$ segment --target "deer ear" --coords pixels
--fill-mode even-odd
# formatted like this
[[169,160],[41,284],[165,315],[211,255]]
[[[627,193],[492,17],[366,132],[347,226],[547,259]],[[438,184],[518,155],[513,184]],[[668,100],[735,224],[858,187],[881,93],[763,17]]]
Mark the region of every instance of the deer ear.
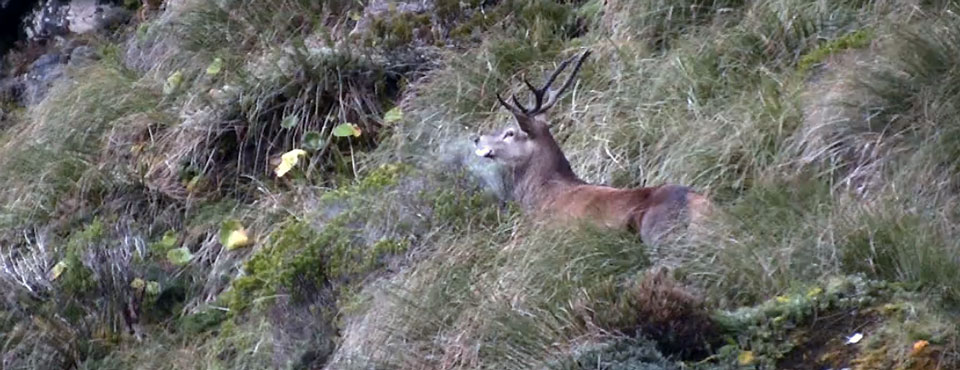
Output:
[[534,118],[529,116],[525,114],[518,115],[514,114],[519,127],[523,131],[531,138],[535,135],[535,122]]

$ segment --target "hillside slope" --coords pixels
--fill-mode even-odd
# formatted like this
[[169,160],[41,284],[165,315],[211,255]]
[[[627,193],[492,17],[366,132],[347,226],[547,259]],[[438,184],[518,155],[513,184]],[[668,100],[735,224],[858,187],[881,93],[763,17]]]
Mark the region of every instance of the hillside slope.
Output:
[[[826,1],[641,0],[527,1],[168,0],[157,10],[126,4],[136,14],[115,29],[21,45],[5,55],[3,75],[24,81],[47,67],[58,70],[49,87],[29,96],[0,89],[0,369],[475,369],[960,369],[957,303],[960,299],[960,36],[960,9],[952,2],[894,0]],[[651,249],[633,235],[586,227],[540,228],[507,198],[510,177],[492,162],[475,156],[469,136],[510,122],[495,97],[522,89],[521,77],[540,78],[562,59],[588,49],[593,52],[576,83],[552,112],[553,131],[579,176],[591,182],[625,187],[674,182],[702,189],[722,210],[700,238]]]

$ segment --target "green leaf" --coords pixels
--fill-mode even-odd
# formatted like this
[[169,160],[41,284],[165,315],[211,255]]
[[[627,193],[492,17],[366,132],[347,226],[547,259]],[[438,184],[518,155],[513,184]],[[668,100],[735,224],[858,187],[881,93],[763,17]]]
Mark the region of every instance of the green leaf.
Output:
[[172,94],[178,90],[183,80],[183,76],[182,72],[178,70],[169,76],[166,81],[163,88],[163,94],[166,95]]
[[160,293],[160,286],[158,282],[154,281],[148,281],[146,284],[145,290],[148,295],[153,296],[154,296]]
[[351,123],[344,123],[337,126],[333,129],[333,135],[337,137],[346,137],[350,136],[359,137],[362,133],[359,127]]
[[151,244],[150,249],[157,253],[164,253],[176,247],[178,238],[177,233],[173,230],[167,230],[164,234],[161,240]]
[[294,127],[298,124],[299,120],[299,119],[298,115],[294,114],[288,116],[283,119],[281,123],[281,127],[286,129],[290,129]]
[[384,124],[391,124],[399,121],[403,119],[403,113],[399,106],[396,106],[385,113],[383,120]]
[[302,147],[314,151],[318,151],[322,149],[325,145],[323,138],[319,132],[313,131],[309,131],[304,135],[303,140]]
[[167,230],[164,234],[160,242],[160,246],[166,249],[172,248],[176,246],[177,238],[177,233],[173,230]]
[[221,71],[223,66],[223,62],[222,58],[218,57],[217,56],[206,69],[206,73],[211,76],[219,74]]
[[175,265],[180,266],[186,265],[188,263],[192,260],[193,256],[189,249],[185,247],[173,249],[167,252],[167,257],[168,261]]

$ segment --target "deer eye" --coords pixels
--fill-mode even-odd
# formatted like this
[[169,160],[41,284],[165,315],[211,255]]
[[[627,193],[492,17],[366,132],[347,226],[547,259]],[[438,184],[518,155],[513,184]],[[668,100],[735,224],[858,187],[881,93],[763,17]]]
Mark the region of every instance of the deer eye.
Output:
[[513,130],[509,130],[504,133],[504,139],[511,137],[513,137],[515,133]]

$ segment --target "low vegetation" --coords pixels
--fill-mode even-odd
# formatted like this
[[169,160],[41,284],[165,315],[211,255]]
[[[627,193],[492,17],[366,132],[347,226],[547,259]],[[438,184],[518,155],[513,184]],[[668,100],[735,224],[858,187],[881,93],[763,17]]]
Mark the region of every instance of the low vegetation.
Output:
[[[89,36],[99,56],[87,66],[70,67],[41,103],[26,108],[0,101],[0,368],[459,369],[471,368],[640,369],[832,368],[933,370],[960,367],[956,306],[960,298],[959,180],[960,140],[960,10],[951,2],[855,1],[436,1],[425,7],[402,2],[193,0],[174,2],[112,35]],[[578,174],[588,181],[626,187],[674,181],[704,190],[722,210],[699,238],[652,249],[633,235],[579,225],[536,225],[506,198],[510,175],[474,154],[469,135],[509,121],[494,96],[522,88],[521,76],[535,80],[584,48],[594,51],[574,86],[552,112],[553,131]]]

